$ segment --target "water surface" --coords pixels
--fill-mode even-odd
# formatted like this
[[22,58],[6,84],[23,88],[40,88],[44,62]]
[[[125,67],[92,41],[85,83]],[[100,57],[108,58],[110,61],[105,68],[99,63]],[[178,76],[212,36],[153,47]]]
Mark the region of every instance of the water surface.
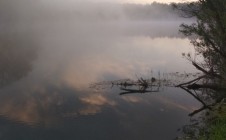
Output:
[[146,22],[136,21],[130,22],[125,20],[115,21],[83,21],[75,19],[66,20],[58,19],[53,20],[39,19],[35,22],[14,22],[11,24],[6,24],[8,28],[2,28],[1,39],[4,42],[2,46],[12,46],[12,50],[7,52],[13,56],[9,60],[7,56],[1,58],[1,68],[4,67],[9,69],[1,69],[2,76],[0,81],[4,81],[0,90],[0,139],[5,139],[9,140],[18,139],[29,140],[33,139],[42,140],[60,140],[64,139],[69,140],[79,139],[81,140],[98,139],[96,140],[106,139],[113,140],[118,139],[123,140],[128,139],[132,140],[143,139],[159,139],[163,140],[174,139],[178,134],[177,130],[190,121],[187,115],[201,105],[184,91],[177,88],[165,88],[157,93],[119,95],[120,91],[116,88],[99,90],[97,91],[89,87],[91,83],[103,81],[141,77],[148,78],[153,77],[152,72],[195,72],[188,62],[180,55],[184,52],[192,52],[193,50],[187,39],[178,34],[178,26],[180,22],[144,21]]

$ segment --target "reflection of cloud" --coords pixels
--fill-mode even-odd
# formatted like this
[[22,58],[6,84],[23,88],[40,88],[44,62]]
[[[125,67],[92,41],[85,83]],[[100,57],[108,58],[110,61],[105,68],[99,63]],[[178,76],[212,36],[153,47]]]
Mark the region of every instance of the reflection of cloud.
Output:
[[100,106],[108,104],[107,105],[115,106],[116,104],[116,102],[112,101],[101,95],[92,95],[87,97],[81,98],[81,101],[87,104],[92,105]]
[[1,115],[5,116],[11,120],[27,123],[25,124],[33,124],[40,121],[41,118],[40,117],[36,108],[37,108],[37,104],[35,103],[33,99],[29,99],[31,100],[26,101],[22,106],[18,105],[13,101],[11,100],[7,100],[7,103],[1,104],[0,113]]
[[[47,88],[41,84],[36,83],[36,84],[25,84],[26,79],[22,85],[20,84],[14,87],[0,91],[0,116],[6,117],[9,120],[33,126],[38,125],[47,126],[45,127],[50,127],[54,124],[62,122],[63,117],[77,117],[81,115],[93,115],[102,111],[103,108],[107,106],[111,107],[116,105],[115,101],[111,100],[104,96],[99,94],[89,95],[91,94],[77,94],[79,95],[74,94],[75,90],[69,91],[70,95],[68,99],[67,93],[67,89],[56,87],[51,87],[50,84]],[[73,100],[73,104],[71,104],[69,111],[67,107],[68,100]],[[64,96],[61,92],[65,92]]]
[[126,101],[128,102],[135,103],[141,102],[144,100],[139,97],[131,96],[122,96],[121,98]]
[[101,112],[101,107],[99,106],[89,106],[85,108],[84,108],[80,110],[79,109],[79,114],[82,115],[93,115],[97,113]]
[[116,102],[108,99],[105,97],[101,95],[93,95],[85,97],[84,97],[80,99],[82,102],[86,104],[86,107],[85,107],[81,109],[80,108],[79,114],[82,115],[86,115],[95,114],[101,112],[102,108],[106,105],[115,106],[116,104]]
[[78,90],[80,89],[83,90],[83,89],[88,87],[89,83],[96,82],[99,80],[104,80],[104,74],[110,75],[114,75],[118,77],[129,77],[133,74],[129,73],[131,65],[125,65],[121,63],[118,63],[113,61],[108,58],[103,59],[99,59],[100,56],[95,57],[89,60],[79,60],[82,62],[73,62],[72,60],[71,64],[69,64],[63,76],[63,80],[70,86]]
[[57,122],[59,122],[59,119],[63,112],[60,113],[56,111],[59,107],[63,105],[64,101],[62,97],[56,92],[49,90],[48,90],[42,86],[37,84],[31,85],[25,82],[21,87],[19,86],[11,87],[11,89],[4,90],[0,92],[0,116],[3,116],[10,120],[17,122],[23,123],[29,125],[41,125],[48,126]]

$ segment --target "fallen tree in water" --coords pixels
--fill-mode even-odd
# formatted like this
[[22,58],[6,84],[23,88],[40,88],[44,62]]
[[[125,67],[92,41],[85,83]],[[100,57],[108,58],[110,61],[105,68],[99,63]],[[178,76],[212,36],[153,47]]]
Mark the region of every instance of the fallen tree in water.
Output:
[[200,82],[198,81],[205,79],[203,80],[207,80],[204,78],[208,78],[208,76],[206,75],[202,75],[204,76],[201,76],[190,81],[183,83],[180,84],[175,86],[176,87],[185,87],[189,89],[197,90],[203,88],[215,90],[226,90],[226,87],[219,86],[219,84],[213,83],[207,83],[197,84],[197,82]]
[[157,77],[159,78],[152,77],[147,79],[145,79],[141,77],[136,80],[128,79],[124,79],[112,81],[105,81],[91,84],[90,87],[95,89],[97,90],[107,88],[113,88],[115,87],[120,90],[119,95],[132,94],[138,94],[155,93],[160,92],[165,89],[163,88],[174,87],[181,88],[189,94],[195,99],[202,104],[202,107],[196,110],[189,114],[189,116],[192,116],[198,113],[207,109],[211,110],[214,105],[219,101],[215,101],[211,99],[216,99],[215,94],[213,91],[220,90],[226,90],[226,89],[215,84],[209,75],[204,75],[200,73],[181,73],[177,72],[171,73],[164,73],[160,74],[160,71]]
[[[107,86],[108,84],[108,88],[110,86],[111,88],[116,87],[117,87],[124,92],[119,93],[119,95],[129,94],[134,93],[144,93],[159,92],[160,90],[161,85],[163,84],[163,80],[159,79],[157,81],[157,79],[153,77],[149,79],[145,79],[141,77],[142,78],[136,79],[138,80],[125,79],[113,81],[106,81],[98,83],[91,84],[91,86],[89,87],[96,89],[103,89],[103,86]],[[166,79],[164,82],[166,83]]]

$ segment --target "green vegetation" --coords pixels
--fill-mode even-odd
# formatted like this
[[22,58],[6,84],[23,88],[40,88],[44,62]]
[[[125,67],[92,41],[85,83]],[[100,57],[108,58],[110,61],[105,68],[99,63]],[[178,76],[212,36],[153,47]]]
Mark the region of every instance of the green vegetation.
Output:
[[[226,136],[226,105],[222,105],[215,111],[210,113],[211,117],[207,119],[206,123],[206,127],[204,127],[208,130],[206,130],[201,134],[200,135],[198,139],[201,140],[207,140],[205,139],[212,140],[225,140]],[[205,131],[207,132],[209,133],[205,133]]]
[[211,127],[210,130],[210,134],[209,139],[212,140],[225,140],[226,136],[226,118],[222,119],[218,119],[215,121],[216,122],[209,127]]

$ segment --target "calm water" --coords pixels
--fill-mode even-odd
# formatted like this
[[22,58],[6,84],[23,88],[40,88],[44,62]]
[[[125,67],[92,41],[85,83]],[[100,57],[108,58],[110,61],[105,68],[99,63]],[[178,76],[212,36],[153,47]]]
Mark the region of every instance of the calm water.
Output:
[[189,122],[188,114],[194,110],[199,108],[200,104],[184,91],[176,88],[165,88],[161,92],[146,94],[137,94],[119,95],[120,91],[116,88],[99,90],[99,91],[89,88],[90,84],[96,82],[129,78],[143,77],[148,78],[152,76],[150,71],[173,72],[195,72],[191,65],[180,55],[184,52],[193,52],[188,39],[181,37],[178,33],[178,26],[180,22],[136,21],[131,22],[127,21],[102,21],[83,22],[76,20],[68,19],[64,20],[60,19],[40,20],[33,22],[14,22],[4,25],[8,28],[1,28],[1,46],[10,46],[12,49],[6,51],[5,55],[1,57],[1,82],[2,86],[0,90],[0,140],[13,140],[17,139],[24,140],[88,140],[92,139],[99,140],[135,140],[139,139],[146,140],[166,140],[173,139],[179,134],[177,130]]

